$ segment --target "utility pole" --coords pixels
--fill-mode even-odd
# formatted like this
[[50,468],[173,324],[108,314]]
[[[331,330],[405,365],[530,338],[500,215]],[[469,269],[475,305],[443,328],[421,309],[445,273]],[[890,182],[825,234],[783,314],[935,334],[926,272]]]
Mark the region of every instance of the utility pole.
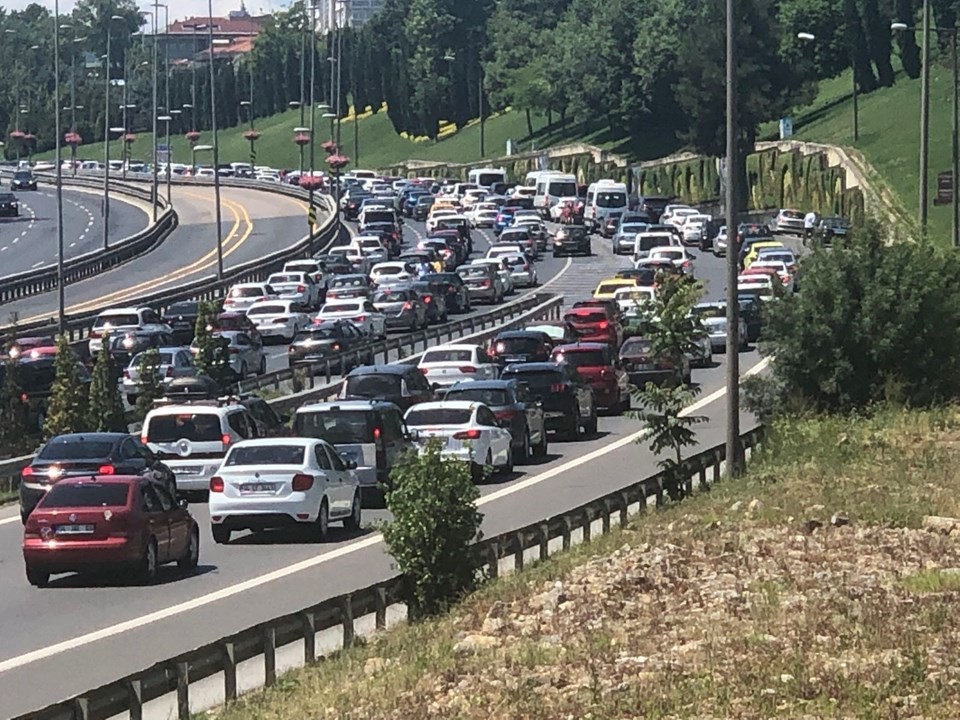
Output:
[[211,118],[213,164],[215,201],[215,210],[217,241],[217,254],[218,280],[223,280],[223,253],[222,230],[222,217],[219,170],[219,159],[216,94],[215,81],[212,0],[208,0],[208,12],[209,16],[208,29]]
[[158,170],[157,166],[158,158],[158,60],[158,41],[157,37],[158,27],[157,19],[159,3],[154,3],[154,10],[152,14],[153,24],[152,71],[152,181],[151,189],[152,219],[156,224],[158,211]]
[[58,332],[62,335],[65,331],[64,258],[63,202],[62,187],[62,143],[61,122],[60,61],[59,6],[59,0],[54,0],[54,60],[55,90],[54,105],[56,109],[55,116],[55,122],[56,206],[57,218],[56,222],[58,246],[57,263],[58,279],[57,283],[58,297]]
[[107,250],[109,243],[108,227],[109,223],[109,189],[110,159],[110,93],[111,59],[111,42],[112,30],[111,23],[108,19],[106,45],[105,68],[105,96],[104,119],[104,171],[103,194],[103,247]]
[[923,0],[922,31],[922,61],[921,84],[921,111],[919,199],[919,215],[921,236],[924,240],[927,236],[928,212],[928,195],[929,125],[929,91],[930,43],[930,0]]

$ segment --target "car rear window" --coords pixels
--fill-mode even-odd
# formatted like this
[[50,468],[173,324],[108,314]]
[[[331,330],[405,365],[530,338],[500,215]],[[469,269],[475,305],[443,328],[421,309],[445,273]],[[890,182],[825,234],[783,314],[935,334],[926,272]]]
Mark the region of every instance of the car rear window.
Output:
[[248,315],[286,314],[288,311],[286,306],[277,304],[268,304],[252,308],[248,311]]
[[336,304],[325,304],[321,309],[320,314],[339,313],[356,313],[362,310],[362,303],[338,303]]
[[726,308],[722,306],[709,306],[707,307],[694,307],[692,310],[692,314],[696,317],[703,319],[714,318],[726,318]]
[[297,413],[294,422],[294,431],[297,436],[322,439],[334,445],[374,443],[373,432],[375,425],[373,412],[364,410],[340,410],[327,409],[322,411]]
[[158,415],[149,419],[147,437],[147,441],[153,443],[168,443],[184,439],[195,442],[220,442],[222,437],[221,424],[219,415],[212,413],[183,413]]
[[504,378],[511,377],[515,378],[533,387],[540,387],[560,383],[564,380],[561,370],[547,370],[525,371],[520,368],[513,370],[509,369],[502,374]]
[[403,271],[403,267],[393,266],[382,267],[374,268],[373,273],[379,275],[390,275],[399,274]]
[[245,316],[237,315],[232,316],[221,316],[217,318],[217,324],[221,330],[229,331],[232,330],[245,330],[249,328],[250,322]]
[[235,298],[241,298],[258,297],[264,295],[264,289],[259,287],[233,287],[230,292],[230,297]]
[[271,275],[268,279],[268,282],[272,284],[291,283],[298,283],[302,281],[302,277],[298,274],[279,274],[275,275]]
[[108,326],[112,327],[131,326],[138,326],[140,321],[137,314],[113,314],[115,315],[103,316],[97,318],[93,327],[96,328],[102,328]]
[[384,290],[376,293],[373,298],[373,302],[378,303],[389,303],[413,300],[412,293],[401,290]]
[[17,365],[18,382],[23,390],[34,393],[50,391],[56,376],[54,358],[45,358],[40,360],[21,360]]
[[365,374],[346,378],[345,387],[345,395],[375,399],[395,396],[400,393],[401,385],[401,377],[393,374]]
[[306,448],[300,445],[272,445],[237,446],[232,449],[225,460],[225,466],[264,465],[303,465]]
[[494,350],[499,354],[522,353],[529,353],[539,351],[542,347],[542,341],[533,337],[510,337],[497,339],[494,344]]
[[83,483],[74,483],[54,484],[38,505],[42,508],[81,508],[104,507],[124,507],[127,503],[130,486],[124,483],[104,483],[87,482]]
[[574,367],[587,367],[606,366],[610,364],[601,350],[579,350],[571,352],[559,352],[554,355],[554,359],[558,362],[563,362]]
[[422,358],[421,364],[439,362],[472,362],[473,358],[473,352],[469,349],[447,349],[443,350],[432,350],[425,353]]
[[45,460],[70,460],[106,458],[110,456],[114,443],[110,441],[65,439],[54,438],[47,443],[37,455],[38,459]]
[[625,207],[627,203],[627,199],[625,194],[621,192],[601,192],[597,194],[596,203],[596,207],[607,208],[618,208]]
[[197,303],[189,302],[183,302],[181,303],[173,303],[165,309],[164,316],[190,315],[198,313],[198,308]]
[[803,213],[793,210],[783,210],[781,214],[785,217],[791,219],[803,219]]
[[473,412],[468,408],[432,408],[418,409],[414,408],[404,417],[408,426],[453,425],[464,425],[470,422]]
[[588,324],[593,324],[605,321],[607,317],[605,313],[599,311],[595,312],[571,313],[565,316],[565,319],[573,323]]
[[445,396],[445,399],[449,400],[479,402],[492,407],[502,406],[511,404],[512,400],[508,391],[503,389],[465,387],[448,391]]
[[[173,357],[172,353],[162,352],[158,356],[158,361],[160,365],[171,365],[173,362]],[[140,364],[144,359],[145,353],[137,353],[132,359],[130,363],[131,367],[138,368]]]
[[621,346],[620,353],[620,357],[630,356],[649,355],[653,350],[653,345],[650,340],[643,338],[630,338]]
[[301,342],[309,340],[316,340],[333,339],[337,336],[333,328],[317,328],[307,331],[298,333],[293,342]]
[[606,283],[601,283],[596,290],[597,294],[611,294],[620,289],[625,287],[629,287],[632,283],[626,282],[610,282]]
[[672,243],[672,239],[667,236],[661,236],[641,236],[639,239],[639,249],[642,251],[647,251],[653,249],[651,248],[670,246]]
[[484,277],[488,277],[489,273],[485,266],[479,265],[472,265],[458,268],[457,272],[463,277],[467,278]]

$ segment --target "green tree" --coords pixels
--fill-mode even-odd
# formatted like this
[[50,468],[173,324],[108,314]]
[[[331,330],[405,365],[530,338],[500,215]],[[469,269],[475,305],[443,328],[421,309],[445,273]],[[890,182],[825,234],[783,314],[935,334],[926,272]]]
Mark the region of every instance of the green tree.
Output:
[[159,351],[155,348],[150,348],[140,354],[137,368],[139,384],[135,408],[135,416],[141,422],[153,406],[154,401],[163,396],[162,381],[160,375],[160,358]]
[[[92,431],[115,432],[127,432],[127,424],[119,388],[119,373],[114,359],[110,353],[104,350],[98,354],[94,367],[89,391],[87,427]],[[108,347],[108,335],[104,335],[104,348]]]
[[385,493],[386,504],[394,519],[381,528],[386,546],[404,577],[405,601],[417,617],[435,615],[442,612],[474,587],[478,576],[479,558],[474,544],[481,536],[482,515],[474,505],[480,493],[472,480],[469,462],[445,460],[438,441],[430,440],[420,454],[408,453],[390,472],[392,488]]
[[66,335],[59,335],[57,339],[57,351],[54,365],[55,379],[44,425],[44,437],[50,438],[58,435],[88,430],[87,421],[87,392],[81,380],[77,357],[70,346]]
[[213,379],[222,391],[226,391],[232,379],[232,371],[229,364],[228,341],[215,333],[215,325],[216,313],[213,304],[205,302],[200,304],[198,315],[195,326],[195,336],[194,343],[197,347],[196,362],[199,373],[206,375]]
[[27,450],[34,442],[30,440],[31,431],[27,404],[23,402],[22,395],[23,391],[19,379],[19,366],[13,359],[8,359],[2,366],[3,381],[0,387],[0,455],[7,456],[18,455]]

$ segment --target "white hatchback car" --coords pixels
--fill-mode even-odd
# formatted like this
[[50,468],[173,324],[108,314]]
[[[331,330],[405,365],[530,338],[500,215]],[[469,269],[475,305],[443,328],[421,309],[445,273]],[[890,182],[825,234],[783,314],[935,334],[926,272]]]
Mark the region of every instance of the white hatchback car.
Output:
[[509,295],[515,293],[516,287],[510,268],[504,263],[504,256],[488,258],[481,258],[472,260],[470,265],[488,265],[494,268],[498,275],[504,288],[504,294]]
[[394,261],[390,262],[384,262],[374,265],[369,274],[371,281],[375,284],[385,284],[406,282],[412,280],[416,275],[409,263],[402,261]]
[[323,440],[307,438],[271,438],[240,442],[231,448],[209,485],[209,509],[213,537],[216,543],[229,543],[232,532],[240,530],[260,530],[281,527],[300,527],[310,529],[316,538],[322,540],[328,537],[330,522],[341,521],[346,529],[356,532],[361,526],[361,495],[355,462],[343,460],[332,445]]
[[305,272],[288,272],[284,272],[271,274],[266,282],[274,289],[281,300],[292,300],[304,306],[314,308],[320,305],[320,288],[314,281],[311,275]]
[[88,348],[90,355],[95,357],[103,347],[103,335],[121,333],[131,330],[153,330],[170,333],[171,329],[168,325],[164,324],[158,314],[151,307],[129,307],[127,308],[113,308],[102,311],[95,320],[89,335]]
[[357,299],[333,300],[326,302],[315,317],[315,322],[321,322],[333,320],[349,320],[369,337],[379,339],[385,339],[387,331],[385,315],[376,308],[371,301],[365,298],[357,298]]
[[246,312],[247,317],[253,322],[264,341],[271,339],[278,339],[282,341],[291,342],[298,332],[310,324],[311,320],[299,303],[289,300],[273,300],[254,303]]
[[474,380],[491,380],[499,378],[499,369],[483,347],[470,344],[451,344],[428,349],[422,356],[418,366],[432,386],[446,387],[460,382]]
[[274,300],[278,298],[276,291],[266,283],[240,283],[232,286],[228,292],[223,304],[224,311],[244,312],[255,303],[266,300]]

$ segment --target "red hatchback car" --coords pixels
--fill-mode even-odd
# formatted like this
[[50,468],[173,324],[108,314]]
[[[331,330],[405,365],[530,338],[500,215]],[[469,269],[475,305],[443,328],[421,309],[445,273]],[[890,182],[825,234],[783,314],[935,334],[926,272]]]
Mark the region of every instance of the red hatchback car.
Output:
[[580,335],[583,342],[595,342],[608,344],[615,348],[619,348],[623,338],[623,329],[619,318],[609,308],[595,306],[591,307],[576,307],[567,311],[563,318],[565,321],[569,321]]
[[597,406],[616,412],[621,412],[629,409],[631,398],[629,391],[629,379],[612,347],[605,343],[584,342],[558,346],[553,350],[552,357],[553,362],[564,363],[575,368],[582,381],[592,388]]
[[141,584],[152,584],[156,579],[159,565],[175,562],[185,572],[196,568],[199,560],[199,528],[187,509],[185,501],[179,502],[160,484],[136,476],[97,476],[64,479],[53,486],[30,515],[24,528],[23,553],[28,581],[37,588],[47,585],[51,574],[73,572],[90,572],[113,568],[132,571]]

